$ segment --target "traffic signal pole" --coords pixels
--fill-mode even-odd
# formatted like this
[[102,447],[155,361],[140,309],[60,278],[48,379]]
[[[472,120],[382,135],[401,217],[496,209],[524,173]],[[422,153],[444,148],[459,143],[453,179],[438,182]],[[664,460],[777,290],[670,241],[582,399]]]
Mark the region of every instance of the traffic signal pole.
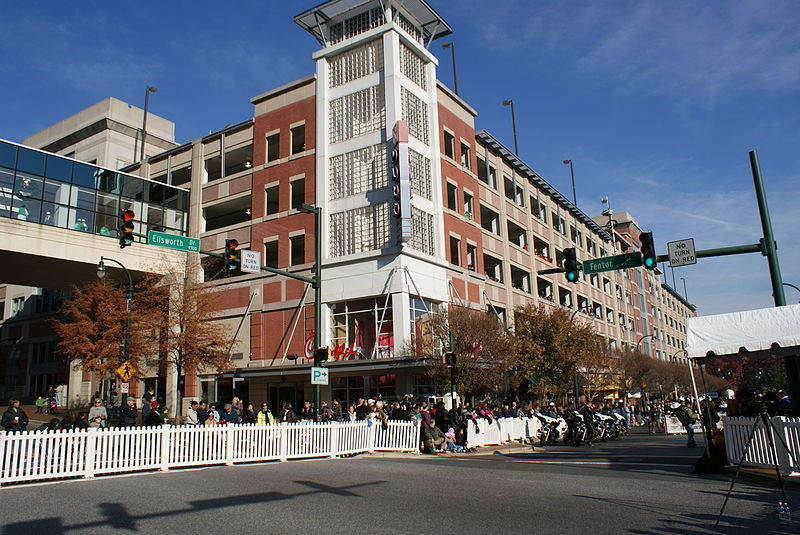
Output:
[[[764,238],[761,240],[762,252],[767,258],[768,262],[775,306],[785,306],[786,302],[777,252],[777,245],[775,241],[764,188],[757,152],[754,150],[749,152],[749,156]],[[798,356],[788,355],[784,357],[784,362],[793,409],[797,415],[800,410],[800,366],[798,366]]]

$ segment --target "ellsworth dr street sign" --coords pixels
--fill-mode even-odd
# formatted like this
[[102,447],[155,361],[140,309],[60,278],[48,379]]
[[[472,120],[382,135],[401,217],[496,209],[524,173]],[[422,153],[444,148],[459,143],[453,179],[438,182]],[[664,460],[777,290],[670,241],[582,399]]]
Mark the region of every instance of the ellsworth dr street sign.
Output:
[[148,244],[190,252],[200,252],[200,239],[183,236],[169,234],[155,231],[150,231],[148,234]]

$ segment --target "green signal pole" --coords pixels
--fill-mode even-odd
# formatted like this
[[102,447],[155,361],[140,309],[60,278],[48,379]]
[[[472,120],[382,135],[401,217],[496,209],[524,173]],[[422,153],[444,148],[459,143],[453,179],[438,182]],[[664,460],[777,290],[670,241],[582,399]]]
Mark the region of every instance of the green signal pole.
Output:
[[[764,188],[757,152],[754,150],[749,152],[749,156],[764,238],[761,241],[763,255],[767,257],[769,268],[775,306],[785,306],[786,302],[777,252],[777,245],[775,241]],[[793,408],[796,414],[800,409],[800,368],[797,361],[798,356],[788,355],[784,357],[784,361]]]

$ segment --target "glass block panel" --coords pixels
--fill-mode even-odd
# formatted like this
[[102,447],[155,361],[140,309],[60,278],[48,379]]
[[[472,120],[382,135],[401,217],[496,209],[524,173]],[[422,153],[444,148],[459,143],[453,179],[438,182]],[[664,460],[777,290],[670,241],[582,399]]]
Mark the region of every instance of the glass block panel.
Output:
[[433,215],[414,207],[412,218],[412,238],[408,243],[409,247],[430,255],[435,255],[434,236],[434,230]]
[[372,146],[342,154],[331,158],[329,171],[330,181],[330,199],[337,199],[386,187],[388,175],[388,164],[385,144],[377,144]]
[[337,257],[369,251],[382,249],[388,246],[389,240],[389,212],[387,203],[381,203],[336,213],[330,215],[331,233],[330,244],[331,256]]
[[383,54],[383,40],[379,38],[344,52],[329,59],[329,87],[336,87],[343,84],[382,70],[384,65]]
[[343,141],[381,129],[385,126],[385,97],[383,83],[375,86],[341,97],[330,102],[329,114],[330,128],[330,142],[335,143]]
[[420,99],[406,88],[401,87],[401,116],[408,122],[409,134],[413,136],[427,146],[429,143],[428,110],[427,104]]

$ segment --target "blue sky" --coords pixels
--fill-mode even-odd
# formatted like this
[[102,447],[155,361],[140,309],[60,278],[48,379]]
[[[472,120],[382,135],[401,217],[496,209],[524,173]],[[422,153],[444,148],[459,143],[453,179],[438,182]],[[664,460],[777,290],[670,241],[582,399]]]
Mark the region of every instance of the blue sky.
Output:
[[[598,215],[601,197],[609,197],[614,210],[631,212],[643,228],[653,231],[659,253],[666,253],[666,242],[693,236],[698,249],[757,243],[761,234],[747,151],[758,149],[785,281],[800,286],[800,175],[800,9],[795,1],[691,2],[687,1],[539,2],[461,0],[457,2],[429,1],[454,29],[460,93],[479,113],[475,123],[513,147],[509,110],[500,101],[514,99],[521,158],[570,198],[569,172],[562,160],[573,159],[579,206],[590,215]],[[150,101],[150,111],[176,122],[177,141],[186,142],[252,116],[251,97],[314,71],[310,55],[319,45],[293,22],[293,16],[317,3],[312,1],[168,2],[6,2],[0,30],[0,137],[17,141],[110,95],[141,107],[146,84],[160,88]],[[697,265],[674,270],[680,292],[685,277],[689,298],[703,315],[773,306],[766,258],[752,254],[700,260]],[[452,87],[451,55],[436,42],[430,47],[440,59],[439,78]],[[786,287],[787,302],[797,303],[800,292]]]

